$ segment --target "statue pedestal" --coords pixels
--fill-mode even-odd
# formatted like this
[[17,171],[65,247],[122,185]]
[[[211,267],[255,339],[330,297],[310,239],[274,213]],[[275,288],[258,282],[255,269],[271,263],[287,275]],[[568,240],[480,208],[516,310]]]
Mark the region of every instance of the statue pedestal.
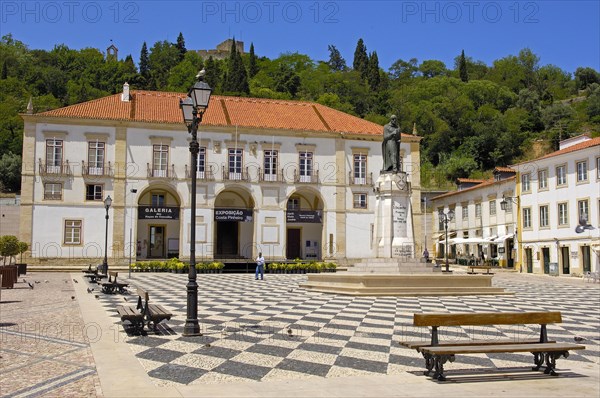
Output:
[[407,174],[403,172],[381,174],[375,183],[376,197],[376,211],[375,230],[373,246],[375,250],[375,257],[380,258],[398,259],[405,258],[415,258],[415,247],[412,218],[412,208],[410,198],[411,190],[410,185],[407,181]]

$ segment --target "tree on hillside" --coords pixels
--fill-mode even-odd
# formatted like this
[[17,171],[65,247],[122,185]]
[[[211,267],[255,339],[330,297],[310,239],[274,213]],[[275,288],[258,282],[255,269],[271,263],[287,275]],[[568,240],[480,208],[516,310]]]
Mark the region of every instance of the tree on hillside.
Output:
[[232,42],[229,59],[228,60],[228,67],[223,84],[223,92],[227,93],[244,94],[250,94],[247,72],[244,66],[241,56],[237,50],[236,46],[235,37]]
[[337,48],[333,45],[328,45],[328,49],[330,54],[328,64],[332,71],[343,71],[347,69],[346,62]]
[[445,64],[441,61],[435,60],[424,60],[419,67],[419,71],[421,72],[423,76],[427,78],[431,78],[444,75],[447,71]]
[[277,71],[274,76],[275,84],[275,90],[279,92],[285,93],[289,93],[294,98],[299,89],[301,84],[301,80],[297,73],[292,69],[292,67],[285,63],[280,63]]
[[257,62],[257,58],[255,54],[255,51],[253,43],[251,43],[249,51],[249,57],[248,74],[248,78],[252,78],[257,74],[259,70]]
[[206,73],[205,78],[206,83],[211,87],[214,92],[218,90],[219,82],[220,72],[215,61],[211,55],[206,61],[204,67]]
[[1,190],[11,192],[16,192],[20,190],[22,161],[20,156],[12,153],[4,153],[0,159],[0,186]]
[[149,59],[147,45],[145,41],[143,43],[140,54],[139,68],[139,72],[141,76],[142,80],[141,88],[146,88],[150,78],[149,71]]
[[358,71],[363,79],[366,79],[367,74],[368,70],[368,61],[369,61],[367,53],[367,49],[364,43],[362,38],[360,38],[357,43],[357,45],[354,53],[353,68],[356,71]]
[[149,59],[150,81],[147,87],[154,90],[164,90],[166,89],[169,71],[179,63],[179,51],[175,44],[169,42],[165,40],[156,42],[150,50]]
[[7,61],[5,60],[3,60],[2,66],[2,70],[0,75],[0,79],[4,80],[7,79],[8,75],[8,70]]
[[367,81],[372,91],[377,91],[380,87],[381,80],[380,75],[379,65],[378,58],[376,51],[373,51],[369,56],[367,76]]
[[459,63],[459,73],[460,79],[464,82],[468,82],[469,78],[468,76],[467,65],[464,52],[464,49],[463,49],[460,56]]
[[178,49],[179,53],[179,60],[182,61],[187,51],[186,47],[185,46],[185,41],[183,36],[181,32],[180,32],[177,38],[176,47]]
[[600,84],[600,73],[589,67],[578,67],[575,72],[575,80],[577,89],[581,90],[586,89],[590,85],[594,83]]
[[389,73],[392,78],[398,80],[403,81],[407,81],[415,77],[415,76],[418,71],[418,60],[415,58],[413,58],[408,61],[406,61],[399,59],[393,63],[389,69]]

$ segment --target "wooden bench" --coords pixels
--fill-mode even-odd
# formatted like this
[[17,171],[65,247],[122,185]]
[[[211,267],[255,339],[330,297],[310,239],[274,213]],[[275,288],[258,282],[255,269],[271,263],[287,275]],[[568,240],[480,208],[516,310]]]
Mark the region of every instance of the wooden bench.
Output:
[[[443,314],[439,313],[423,314],[414,314],[413,325],[419,327],[431,327],[431,339],[427,341],[404,341],[399,343],[409,348],[414,348],[424,356],[426,369],[423,373],[427,376],[435,369],[432,377],[440,381],[446,380],[444,373],[444,365],[447,361],[454,362],[456,354],[463,354],[498,353],[528,352],[533,354],[534,370],[538,370],[546,363],[544,373],[556,376],[555,365],[556,360],[562,356],[568,357],[570,350],[576,350],[585,349],[585,346],[566,343],[560,343],[548,340],[546,324],[562,323],[561,312],[520,312],[510,313],[504,312],[502,313],[465,313]],[[537,324],[541,325],[539,339],[519,340],[471,340],[439,341],[438,328],[443,327],[505,325],[523,325],[526,324]]]
[[149,293],[143,289],[138,287],[137,289],[138,299],[137,306],[118,306],[117,311],[121,317],[122,322],[129,321],[135,330],[140,333],[142,332],[146,323],[149,329],[152,325],[153,330],[156,330],[158,324],[163,320],[170,320],[173,315],[163,307],[159,305],[149,303]]
[[118,277],[118,272],[109,271],[109,277],[107,282],[102,282],[102,291],[105,293],[114,293],[117,289],[121,293],[125,293],[125,289],[130,285],[126,283],[119,283],[117,279]]
[[486,270],[485,274],[494,274],[489,271],[493,268],[492,266],[480,265],[470,265],[468,266],[469,272],[467,273],[472,274],[476,274],[475,270]]

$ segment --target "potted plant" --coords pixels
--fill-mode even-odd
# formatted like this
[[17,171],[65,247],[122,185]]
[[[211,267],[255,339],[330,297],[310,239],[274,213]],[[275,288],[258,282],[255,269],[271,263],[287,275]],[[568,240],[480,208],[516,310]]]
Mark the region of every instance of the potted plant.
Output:
[[18,243],[18,247],[20,258],[20,262],[16,264],[18,268],[18,274],[21,275],[26,275],[27,269],[27,264],[23,263],[22,256],[28,249],[29,247],[27,243],[25,242],[19,241]]
[[13,257],[19,254],[19,241],[16,236],[10,235],[6,235],[1,237],[0,238],[0,254],[3,258],[3,265],[6,265],[6,259],[8,256],[9,265]]

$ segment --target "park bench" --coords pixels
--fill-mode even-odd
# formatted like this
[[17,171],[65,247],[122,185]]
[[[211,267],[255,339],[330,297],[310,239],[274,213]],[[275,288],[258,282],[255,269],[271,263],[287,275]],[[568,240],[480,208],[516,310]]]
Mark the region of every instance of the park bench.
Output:
[[493,268],[492,266],[482,265],[470,265],[468,266],[469,272],[467,273],[471,274],[475,274],[478,273],[474,270],[484,270],[486,271],[485,274],[494,274],[489,271]]
[[[427,341],[406,341],[400,342],[401,345],[415,349],[423,355],[426,369],[423,374],[428,376],[434,368],[433,378],[442,381],[446,380],[444,373],[444,365],[447,361],[454,362],[456,354],[505,353],[528,352],[533,353],[534,371],[538,370],[546,363],[544,373],[556,376],[555,365],[556,360],[562,356],[568,357],[570,350],[576,350],[585,349],[585,346],[558,342],[548,340],[546,324],[558,323],[562,322],[561,312],[504,312],[502,313],[459,313],[449,314],[433,313],[429,314],[415,313],[413,319],[413,325],[417,327],[431,327],[431,339]],[[505,325],[525,325],[528,324],[537,324],[541,325],[539,339],[509,340],[492,339],[488,340],[462,340],[440,341],[438,328],[443,327]]]
[[84,277],[89,278],[90,282],[92,283],[96,283],[103,279],[107,277],[107,275],[99,273],[99,271],[98,267],[92,267],[90,264],[87,269],[83,269],[82,272],[84,273]]
[[149,329],[152,325],[153,330],[156,330],[158,324],[163,320],[170,320],[172,314],[163,307],[159,305],[149,303],[149,293],[143,289],[138,287],[137,289],[138,299],[137,306],[118,306],[117,310],[123,322],[127,321],[132,324],[133,328],[139,333],[143,332],[144,326],[146,323]]
[[109,274],[108,281],[102,283],[102,291],[105,293],[114,293],[117,289],[120,293],[124,293],[129,284],[125,283],[119,283],[117,279],[118,277],[118,272],[110,271]]

